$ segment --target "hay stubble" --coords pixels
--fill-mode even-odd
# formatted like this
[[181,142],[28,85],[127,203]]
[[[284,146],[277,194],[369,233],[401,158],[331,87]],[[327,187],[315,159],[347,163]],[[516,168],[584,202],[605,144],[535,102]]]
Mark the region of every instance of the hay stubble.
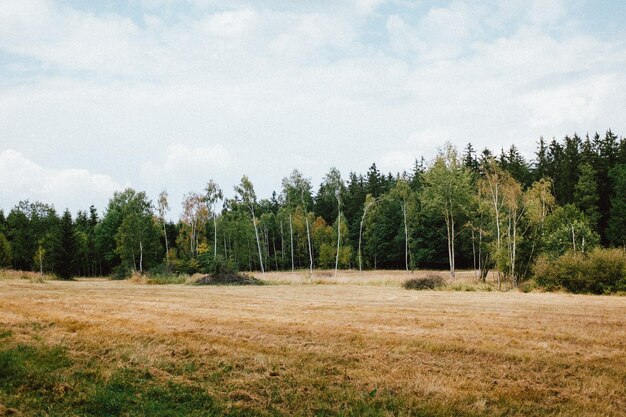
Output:
[[12,280],[0,281],[0,325],[10,330],[17,341],[29,341],[35,332],[46,344],[64,344],[79,362],[97,358],[105,373],[124,366],[142,367],[159,379],[198,385],[217,398],[231,405],[309,416],[324,409],[337,414],[369,396],[386,398],[387,402],[377,405],[402,416],[417,410],[456,414],[545,415],[623,415],[626,408],[626,297],[575,296],[564,294],[430,291],[420,292],[382,285],[276,285],[256,287],[231,287],[149,286],[110,281],[47,282],[43,284]]

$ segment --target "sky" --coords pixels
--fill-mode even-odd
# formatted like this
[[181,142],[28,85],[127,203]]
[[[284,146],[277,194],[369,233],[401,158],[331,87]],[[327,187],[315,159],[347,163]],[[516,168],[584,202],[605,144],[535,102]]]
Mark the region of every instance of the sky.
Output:
[[486,146],[497,152],[514,144],[531,159],[538,139],[611,130],[622,136],[626,128],[626,3],[620,0],[521,0],[493,1],[319,0],[315,1],[109,0],[0,0],[0,209],[8,210],[23,199],[51,202],[59,211],[85,209],[92,204],[103,210],[114,191],[129,187],[146,191],[153,200],[163,188],[170,194],[171,218],[177,218],[184,193],[202,190],[209,178],[219,182],[228,197],[244,173],[250,177],[260,198],[268,198],[273,190],[280,191],[281,179],[297,168],[313,181],[314,190],[331,166],[339,168],[345,179],[350,171],[365,172],[374,161],[383,172],[410,170],[416,158],[432,159],[446,140],[462,149],[469,141],[479,150]]

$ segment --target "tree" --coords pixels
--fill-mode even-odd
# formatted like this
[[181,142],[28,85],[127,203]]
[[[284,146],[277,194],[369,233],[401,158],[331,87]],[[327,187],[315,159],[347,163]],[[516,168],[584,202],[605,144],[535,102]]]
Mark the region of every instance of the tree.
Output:
[[421,200],[424,207],[437,213],[442,217],[446,225],[449,266],[451,279],[455,279],[455,248],[456,226],[457,221],[465,212],[469,198],[469,193],[471,189],[471,177],[466,169],[462,165],[458,158],[456,149],[448,142],[439,153],[430,169],[424,174],[424,188],[421,196]]
[[169,211],[168,194],[166,190],[164,190],[159,194],[158,203],[158,207],[157,207],[159,219],[161,223],[163,228],[163,232],[165,248],[166,262],[166,267],[168,271],[170,267],[169,262],[169,249],[167,232],[166,225],[166,216]]
[[66,209],[61,219],[60,233],[60,244],[55,254],[56,259],[55,263],[57,272],[60,278],[65,279],[70,279],[74,274],[74,261],[76,254],[76,240],[71,213]]
[[44,267],[43,266],[46,259],[46,251],[41,244],[39,244],[36,249],[33,261],[38,267],[40,274],[43,274]]
[[35,255],[39,245],[49,254],[53,253],[58,236],[58,218],[52,206],[38,202],[21,201],[11,210],[6,220],[7,238],[11,244],[13,256],[13,268],[23,270],[30,270],[34,265],[39,269],[52,269],[54,263],[50,256],[44,257],[45,265],[34,261]]
[[567,252],[580,253],[588,252],[596,246],[599,242],[599,237],[597,233],[593,231],[584,213],[583,213],[573,205],[569,204],[564,206],[556,208],[546,219],[546,232],[544,236],[544,241],[545,251],[550,257],[555,258],[562,255]]
[[363,230],[363,225],[369,208],[377,202],[377,199],[370,194],[369,193],[366,197],[362,216],[361,218],[359,232],[358,251],[359,271],[362,271],[362,253],[361,246]]
[[394,187],[391,192],[392,196],[397,199],[400,203],[402,211],[403,217],[404,234],[405,246],[405,269],[409,272],[409,235],[407,219],[407,208],[411,195],[411,190],[407,181],[403,179],[399,179]]
[[598,193],[596,175],[595,171],[590,163],[584,163],[580,165],[580,174],[574,190],[574,203],[587,217],[591,226],[595,229],[597,229],[600,216],[598,205],[599,201],[599,197]]
[[217,206],[219,202],[223,199],[223,193],[221,189],[218,184],[211,179],[207,184],[205,189],[206,197],[206,202],[208,207],[209,213],[213,216],[214,234],[214,259],[218,258],[217,257]]
[[10,267],[12,263],[12,252],[11,245],[4,233],[0,232],[0,268]]
[[208,212],[204,196],[194,192],[186,194],[182,203],[183,210],[182,217],[183,222],[189,227],[189,240],[190,256],[194,258],[198,256],[198,248],[200,241],[200,233],[203,229],[203,226],[206,222],[208,218]]
[[293,232],[292,215],[294,209],[300,206],[304,212],[308,247],[310,275],[312,274],[314,262],[313,259],[313,253],[311,241],[311,233],[308,216],[308,209],[312,202],[311,193],[311,184],[310,179],[306,178],[297,170],[293,170],[289,177],[282,179],[283,194],[283,198],[289,209],[289,216],[292,264],[292,270],[293,268]]
[[336,276],[339,262],[341,239],[341,218],[342,196],[345,187],[340,173],[338,169],[332,167],[326,175],[323,181],[321,188],[327,200],[332,193],[336,201],[337,205],[337,215],[336,219],[337,227],[337,244],[336,249],[335,272]]
[[615,246],[626,246],[626,164],[620,164],[611,170],[609,175],[614,185],[613,193],[610,201],[611,203],[610,215],[607,230],[607,236],[611,244]]
[[553,186],[552,181],[548,178],[543,177],[534,183],[524,194],[526,217],[528,224],[528,238],[531,243],[530,251],[526,261],[526,268],[523,276],[527,276],[530,265],[534,263],[536,255],[542,251],[545,232],[545,223],[548,216],[556,206],[556,201],[552,191]]
[[121,207],[121,222],[114,237],[116,244],[116,252],[120,258],[124,267],[130,268],[141,273],[144,271],[144,254],[158,252],[160,229],[155,223],[152,210],[152,204],[148,199],[144,192],[136,192],[130,188],[125,191],[128,198]]
[[255,213],[255,206],[257,205],[256,194],[252,183],[245,174],[244,174],[239,185],[235,187],[236,196],[245,206],[249,210],[254,229],[261,271],[264,275],[263,255],[262,255],[257,225],[257,221]]

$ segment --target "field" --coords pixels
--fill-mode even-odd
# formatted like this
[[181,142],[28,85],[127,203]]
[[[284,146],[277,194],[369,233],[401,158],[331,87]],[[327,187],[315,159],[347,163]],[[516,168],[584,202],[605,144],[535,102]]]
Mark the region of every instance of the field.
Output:
[[[20,279],[10,276],[0,280],[0,404],[0,416],[10,407],[20,415],[160,415],[357,415],[506,415],[615,416],[626,415],[626,297],[486,291],[408,291],[399,286],[407,273],[342,273],[336,278],[329,272],[309,279],[301,273],[265,274],[274,285],[251,287],[201,287],[185,285],[142,285],[126,281],[84,280],[69,282]],[[472,280],[468,272],[460,280]]]

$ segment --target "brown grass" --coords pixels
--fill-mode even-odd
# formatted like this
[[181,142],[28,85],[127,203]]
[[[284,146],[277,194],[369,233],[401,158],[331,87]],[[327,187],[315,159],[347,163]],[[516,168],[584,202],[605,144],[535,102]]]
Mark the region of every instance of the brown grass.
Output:
[[[394,270],[366,270],[362,271],[354,270],[338,270],[336,275],[334,270],[322,270],[316,269],[311,276],[308,270],[301,270],[282,272],[278,272],[270,271],[263,274],[257,271],[247,273],[257,278],[262,279],[274,284],[287,285],[305,285],[309,284],[320,285],[352,285],[385,286],[400,287],[404,281],[410,278],[432,274],[441,276],[447,280],[452,285],[463,285],[478,284],[473,271],[457,271],[455,281],[449,280],[449,273],[445,271],[418,270],[414,271]],[[493,284],[493,279],[490,278],[489,285]]]
[[[411,415],[418,410],[446,415],[560,415],[565,416],[626,415],[626,297],[506,292],[407,291],[399,287],[407,273],[368,274],[366,283],[354,273],[328,285],[278,285],[251,287],[146,286],[123,281],[81,280],[74,282],[51,281],[41,285],[18,279],[0,279],[0,327],[10,331],[15,342],[30,342],[35,337],[49,344],[63,344],[78,363],[98,358],[99,365],[110,372],[121,366],[141,367],[158,379],[197,384],[225,403],[262,411],[272,409],[291,415],[312,415],[324,409],[337,414],[364,398],[384,398],[389,415]],[[302,283],[289,274],[265,274],[265,278],[278,282]]]

